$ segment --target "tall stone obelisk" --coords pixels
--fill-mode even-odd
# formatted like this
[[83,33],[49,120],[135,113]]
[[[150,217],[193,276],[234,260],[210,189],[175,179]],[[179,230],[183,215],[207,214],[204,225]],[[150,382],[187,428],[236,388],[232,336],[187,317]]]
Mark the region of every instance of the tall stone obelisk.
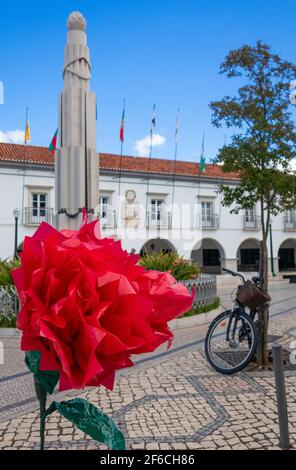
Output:
[[59,148],[55,153],[55,162],[57,225],[57,229],[78,229],[81,224],[81,215],[84,207],[92,220],[94,211],[98,203],[99,163],[96,151],[96,94],[90,91],[90,81],[91,75],[90,54],[87,46],[86,21],[82,14],[78,12],[74,12],[69,15],[67,23],[68,28],[67,37],[67,43],[65,48],[63,73],[64,87],[59,99]]

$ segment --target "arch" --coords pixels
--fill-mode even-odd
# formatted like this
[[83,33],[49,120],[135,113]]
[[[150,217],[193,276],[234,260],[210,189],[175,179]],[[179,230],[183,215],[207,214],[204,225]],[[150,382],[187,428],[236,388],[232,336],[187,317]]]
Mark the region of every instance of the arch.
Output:
[[210,238],[204,238],[196,244],[193,248],[191,253],[191,257],[192,261],[198,265],[201,269],[202,273],[221,274],[221,271],[225,264],[225,252],[222,246],[219,242],[214,239]]
[[146,254],[150,255],[151,254],[155,254],[163,252],[163,253],[176,252],[176,250],[174,246],[170,241],[166,239],[157,238],[155,239],[151,239],[146,242],[143,246],[140,251],[140,256],[142,256]]
[[290,238],[288,239],[287,239],[280,245],[278,253],[278,267],[280,272],[296,271],[296,239],[294,238]]
[[241,243],[238,249],[237,254],[237,268],[238,272],[259,272],[260,254],[260,240],[253,238],[248,238]]

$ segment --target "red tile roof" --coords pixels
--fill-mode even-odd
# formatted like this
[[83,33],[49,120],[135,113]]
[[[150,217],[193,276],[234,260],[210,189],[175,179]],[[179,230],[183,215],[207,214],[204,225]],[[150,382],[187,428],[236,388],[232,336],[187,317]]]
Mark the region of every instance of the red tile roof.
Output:
[[0,162],[21,162],[38,164],[43,165],[53,165],[54,161],[50,155],[47,148],[38,146],[33,146],[16,144],[4,143],[0,143]]
[[[120,157],[119,155],[102,153],[100,155],[100,169],[104,170],[119,171],[121,166],[122,171],[147,173],[163,175],[194,176],[202,175],[203,177],[214,178],[220,178],[237,180],[239,177],[237,173],[223,173],[221,166],[212,164],[206,164],[206,172],[201,173],[200,168],[198,163],[186,161],[177,161],[176,163],[172,160],[142,157],[126,156]],[[0,143],[0,162],[29,163],[40,165],[54,166],[54,161],[46,147],[24,145],[4,143]]]

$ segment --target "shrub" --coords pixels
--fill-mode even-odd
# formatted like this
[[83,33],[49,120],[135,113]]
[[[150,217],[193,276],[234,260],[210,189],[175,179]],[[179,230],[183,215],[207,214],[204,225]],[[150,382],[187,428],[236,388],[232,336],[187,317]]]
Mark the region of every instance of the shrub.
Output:
[[17,318],[15,316],[3,317],[0,312],[0,328],[15,328],[16,326],[16,322]]
[[146,255],[141,258],[139,262],[140,265],[149,270],[155,270],[163,272],[171,271],[171,273],[175,278],[178,281],[186,280],[191,279],[195,279],[200,273],[198,266],[193,264],[189,261],[185,260],[176,253],[165,253],[161,252],[156,254]]
[[17,257],[13,259],[9,260],[0,260],[0,286],[12,286],[15,284],[14,283],[11,276],[11,271],[16,268],[20,267],[20,261]]

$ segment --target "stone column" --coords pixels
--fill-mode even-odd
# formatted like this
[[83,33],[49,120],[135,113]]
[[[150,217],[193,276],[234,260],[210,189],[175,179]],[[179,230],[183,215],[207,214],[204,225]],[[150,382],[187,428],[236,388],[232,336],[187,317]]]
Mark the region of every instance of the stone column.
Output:
[[78,12],[72,12],[68,19],[67,43],[65,48],[63,76],[64,80],[64,88],[59,99],[59,148],[55,153],[55,163],[57,224],[57,229],[78,229],[81,224],[81,210],[85,207],[91,220],[95,215],[94,211],[98,203],[98,188],[99,162],[96,150],[96,94],[90,91],[90,81],[91,75],[90,54],[87,46],[86,21],[82,14]]

